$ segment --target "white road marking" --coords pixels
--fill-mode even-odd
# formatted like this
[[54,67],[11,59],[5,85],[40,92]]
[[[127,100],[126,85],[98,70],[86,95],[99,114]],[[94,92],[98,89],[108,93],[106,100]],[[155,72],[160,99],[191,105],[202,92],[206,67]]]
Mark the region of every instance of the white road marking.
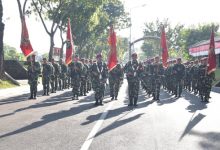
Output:
[[115,102],[116,101],[112,101],[104,111],[97,122],[88,136],[86,140],[83,144],[80,150],[88,150],[95,136],[99,130],[101,126],[102,125],[105,118],[106,118],[109,111]]

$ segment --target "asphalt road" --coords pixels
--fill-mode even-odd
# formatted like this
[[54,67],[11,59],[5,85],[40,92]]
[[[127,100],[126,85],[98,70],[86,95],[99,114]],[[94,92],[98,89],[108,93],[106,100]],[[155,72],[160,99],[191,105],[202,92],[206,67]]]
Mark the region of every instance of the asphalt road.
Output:
[[71,100],[71,90],[60,91],[50,96],[39,96],[37,100],[27,100],[28,94],[16,96],[6,95],[0,98],[0,150],[62,150],[84,150],[88,149],[93,150],[209,150],[220,150],[220,121],[219,117],[220,111],[220,94],[215,92],[211,92],[211,98],[210,103],[201,103],[198,97],[184,91],[182,98],[176,99],[162,90],[159,103],[146,96],[145,92],[141,90],[139,98],[138,107],[128,107],[127,88],[127,82],[125,81],[120,90],[118,101],[111,101],[107,90],[104,102],[104,106],[94,106],[94,97],[93,92],[89,92],[88,96],[80,97],[80,100]]

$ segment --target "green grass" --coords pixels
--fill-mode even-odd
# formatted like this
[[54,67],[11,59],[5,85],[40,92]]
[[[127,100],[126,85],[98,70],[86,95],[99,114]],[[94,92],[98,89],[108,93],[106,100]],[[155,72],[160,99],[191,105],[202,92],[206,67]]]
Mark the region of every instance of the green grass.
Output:
[[220,80],[220,69],[219,68],[215,71],[215,75],[216,81],[213,82],[213,85],[217,84]]
[[17,86],[13,84],[9,81],[5,80],[0,80],[0,89],[11,88],[11,87],[15,87]]

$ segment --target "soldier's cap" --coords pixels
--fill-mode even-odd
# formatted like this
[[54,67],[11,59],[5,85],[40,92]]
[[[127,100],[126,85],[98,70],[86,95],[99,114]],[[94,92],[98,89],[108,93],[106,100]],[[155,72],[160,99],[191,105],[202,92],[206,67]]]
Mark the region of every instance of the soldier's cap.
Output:
[[132,57],[137,57],[137,53],[134,52],[132,55]]
[[96,55],[96,58],[102,58],[102,54],[100,53]]

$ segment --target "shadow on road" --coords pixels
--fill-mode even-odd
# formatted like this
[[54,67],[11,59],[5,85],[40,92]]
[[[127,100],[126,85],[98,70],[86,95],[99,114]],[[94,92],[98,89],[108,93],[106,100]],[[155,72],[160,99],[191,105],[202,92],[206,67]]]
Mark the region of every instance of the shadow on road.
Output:
[[[0,105],[10,104],[15,103],[26,101],[28,101],[28,97],[30,96],[29,92],[28,94],[23,94],[18,96],[14,96],[9,98],[5,98],[1,100],[0,101]],[[43,94],[43,91],[39,91],[37,94],[37,96],[38,96]]]
[[[85,104],[82,102],[92,102],[90,101],[94,99],[94,93],[91,95],[79,100],[78,102],[83,104],[78,105],[77,107],[73,107],[68,110],[64,110],[57,112],[49,114],[43,116],[40,121],[35,122],[31,124],[16,130],[2,135],[0,135],[0,138],[4,138],[10,136],[28,131],[45,125],[52,122],[69,117],[76,115],[86,110],[87,110],[95,108],[94,105],[94,103],[87,103]],[[14,112],[14,113],[30,109],[34,108],[38,108],[50,106],[65,102],[70,101],[72,101],[70,96],[72,96],[71,91],[63,94],[52,97],[46,100],[31,106],[24,108],[19,109]],[[106,98],[109,93],[109,91],[108,88],[105,94],[105,96]],[[5,114],[5,116],[10,115],[12,114]],[[2,117],[4,116],[3,114]]]
[[112,123],[98,132],[95,136],[96,137],[107,132],[119,127],[124,125],[137,119],[141,117],[144,113],[140,113],[142,114],[138,114],[129,118],[123,119],[124,120],[119,120],[123,117],[117,119],[117,120]]
[[202,138],[202,141],[199,142],[200,147],[205,150],[209,149],[212,150],[219,150],[220,146],[220,142],[219,144],[220,138],[220,133],[218,132],[208,132],[204,133],[196,131],[191,131],[189,134],[191,135],[198,136]]
[[205,117],[206,117],[206,116],[200,113],[194,117],[195,113],[194,113],[190,119],[184,131],[181,136],[180,135],[179,141],[181,141],[185,135],[189,133],[192,129],[194,127]]
[[185,99],[185,100],[189,101],[190,105],[186,108],[190,113],[193,113],[197,111],[198,110],[202,110],[207,108],[207,107],[206,103],[202,103],[198,97],[192,94],[185,91],[184,90],[182,94]]
[[12,115],[18,112],[20,112],[26,110],[32,109],[45,107],[50,106],[56,105],[62,103],[69,101],[73,101],[71,99],[71,92],[70,91],[63,93],[63,94],[52,97],[50,97],[50,98],[30,106],[23,108],[18,109],[11,113],[6,114],[2,115],[0,115],[0,118]]
[[37,128],[45,125],[52,122],[69,117],[73,116],[82,112],[86,110],[94,108],[93,104],[89,103],[90,104],[85,104],[75,107],[72,108],[68,110],[65,110],[49,114],[43,116],[40,121],[35,122],[31,124],[16,130],[5,134],[0,136],[0,138],[2,138],[10,136],[21,133]]

